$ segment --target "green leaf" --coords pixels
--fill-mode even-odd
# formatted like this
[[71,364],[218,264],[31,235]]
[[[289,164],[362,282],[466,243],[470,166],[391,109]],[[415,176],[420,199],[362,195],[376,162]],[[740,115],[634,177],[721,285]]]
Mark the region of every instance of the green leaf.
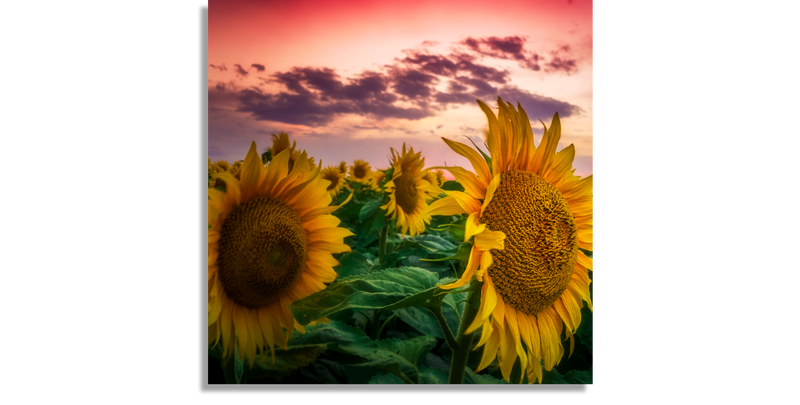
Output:
[[448,384],[449,381],[448,376],[448,372],[438,369],[434,369],[426,367],[420,367],[419,372],[420,384]]
[[305,330],[306,334],[294,333],[289,342],[290,347],[297,347],[319,345],[327,345],[328,350],[333,350],[362,357],[368,357],[378,350],[378,346],[361,330],[337,321],[332,321],[327,324],[319,323],[313,326],[306,326]]
[[373,376],[369,381],[368,384],[408,384],[400,378],[393,374],[387,373],[384,373]]
[[325,289],[295,302],[291,305],[291,309],[298,322],[303,325],[346,309],[395,309],[413,306],[424,305],[431,303],[438,289],[437,285],[438,275],[423,269],[410,267],[391,269],[343,278],[332,284]]
[[592,384],[592,371],[588,370],[571,370],[563,376],[564,380],[569,384]]
[[379,208],[382,204],[382,199],[373,199],[364,204],[359,214],[359,221],[361,224],[361,233],[370,233],[386,225],[385,211]]
[[435,261],[458,260],[463,261],[461,262],[467,263],[469,259],[471,252],[473,244],[471,243],[462,243],[459,247],[457,253],[453,256],[435,259],[422,259],[420,260],[433,262]]
[[450,251],[456,252],[457,246],[448,240],[436,235],[418,235],[413,237],[403,239],[402,244],[406,246],[418,246],[430,252],[439,253],[444,253]]
[[253,367],[250,369],[245,368],[244,375],[251,380],[256,380],[268,377],[280,379],[290,374],[295,370],[305,367],[320,356],[326,350],[327,344],[321,344],[317,345],[312,345],[296,347],[289,347],[287,351],[280,350],[276,350],[275,359],[275,364],[272,363],[272,358],[270,354],[260,354],[256,356]]
[[410,307],[395,310],[394,313],[398,318],[418,331],[423,334],[433,336],[444,339],[444,336],[436,319],[430,311],[424,308]]
[[441,187],[442,190],[449,191],[459,191],[463,192],[464,191],[464,187],[458,182],[453,180],[447,180],[449,181],[445,181]]
[[374,342],[379,345],[379,349],[370,357],[368,361],[353,365],[361,367],[374,367],[392,373],[407,382],[419,383],[420,378],[418,372],[416,364],[420,358],[426,355],[436,344],[436,339],[430,336],[422,336],[411,339],[405,340],[392,339]]
[[496,378],[490,375],[486,374],[478,374],[474,373],[471,369],[467,368],[464,377],[463,382],[466,384],[508,384],[505,380]]
[[340,265],[334,268],[334,269],[340,277],[346,277],[356,275],[364,274],[368,272],[371,266],[371,264],[363,254],[357,251],[352,251],[354,252],[345,253],[338,258]]

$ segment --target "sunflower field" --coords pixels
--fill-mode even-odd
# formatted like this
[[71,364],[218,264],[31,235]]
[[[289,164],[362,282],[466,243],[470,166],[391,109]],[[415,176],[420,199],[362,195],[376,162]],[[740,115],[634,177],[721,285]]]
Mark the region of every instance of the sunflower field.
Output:
[[[217,384],[592,384],[592,176],[581,178],[573,174],[574,146],[556,151],[561,130],[557,113],[537,146],[525,110],[498,99],[498,114],[479,101],[488,121],[487,143],[479,146],[442,139],[456,153],[467,158],[473,167],[437,167],[425,169],[424,154],[404,144],[391,152],[392,158],[384,168],[374,168],[361,159],[323,168],[284,133],[273,135],[273,145],[260,155],[254,142],[243,160],[232,163],[209,160],[208,222],[208,383]],[[457,180],[444,180],[446,170]]]

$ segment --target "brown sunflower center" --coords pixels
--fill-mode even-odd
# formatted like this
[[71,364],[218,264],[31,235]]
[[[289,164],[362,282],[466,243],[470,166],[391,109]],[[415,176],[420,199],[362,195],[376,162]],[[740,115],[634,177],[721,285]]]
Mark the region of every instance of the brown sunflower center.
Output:
[[413,172],[408,170],[403,170],[402,174],[393,181],[395,186],[395,194],[396,202],[406,213],[410,213],[414,212],[418,202],[419,197]]
[[339,179],[339,177],[337,173],[328,173],[322,177],[325,178],[323,179],[329,180],[331,184],[325,189],[328,191],[332,190],[338,185]]
[[240,305],[252,308],[258,308],[276,301],[300,276],[305,262],[307,250],[307,241],[300,219],[293,209],[282,202],[264,197],[258,197],[240,205],[225,218],[219,241],[219,271],[220,280],[228,296]]
[[354,175],[355,178],[360,179],[364,178],[366,175],[366,168],[362,166],[355,166],[353,171]]
[[535,314],[553,304],[566,289],[576,264],[578,250],[577,243],[577,229],[573,215],[565,198],[553,185],[535,174],[522,171],[510,171],[502,174],[502,179],[491,201],[481,217],[481,222],[486,223],[490,230],[505,232],[504,250],[491,249],[493,263],[488,272],[504,301],[517,310],[529,314]]

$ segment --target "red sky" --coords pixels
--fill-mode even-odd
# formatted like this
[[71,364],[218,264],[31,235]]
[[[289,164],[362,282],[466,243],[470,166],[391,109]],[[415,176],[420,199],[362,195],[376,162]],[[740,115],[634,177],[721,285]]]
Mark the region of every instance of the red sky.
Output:
[[452,164],[470,167],[467,161],[445,147],[442,137],[466,142],[465,134],[480,144],[486,119],[475,100],[480,99],[495,108],[498,94],[511,103],[520,102],[531,118],[535,134],[541,134],[540,119],[548,124],[556,111],[562,120],[561,148],[574,142],[576,149],[576,175],[592,174],[592,5],[590,1],[437,1],[378,2],[374,1],[209,1],[209,158],[235,161],[243,158],[253,139],[261,151],[272,144],[270,134],[282,131],[325,165],[361,158],[380,168],[388,167],[389,147],[399,148],[405,143],[423,152],[427,167]]

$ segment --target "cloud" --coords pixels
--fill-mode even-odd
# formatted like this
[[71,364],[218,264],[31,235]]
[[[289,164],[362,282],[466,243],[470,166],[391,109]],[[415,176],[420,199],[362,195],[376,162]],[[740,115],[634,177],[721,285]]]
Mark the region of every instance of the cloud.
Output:
[[265,66],[261,64],[257,64],[253,63],[255,64],[251,64],[251,68],[252,67],[256,68],[258,72],[262,72],[265,71]]
[[249,74],[248,71],[244,70],[241,65],[237,64],[233,65],[237,67],[236,72],[239,76],[245,77]]
[[572,50],[569,45],[564,45],[555,50],[551,51],[552,59],[546,65],[545,71],[550,72],[555,72],[560,71],[569,74],[577,72],[577,61],[572,55]]
[[561,72],[569,74],[577,72],[577,60],[573,55],[569,45],[563,45],[554,50],[550,51],[550,59],[545,58],[542,54],[524,49],[527,38],[516,36],[512,36],[501,38],[493,36],[484,38],[475,38],[469,37],[459,43],[472,51],[482,55],[502,59],[518,61],[521,67],[536,71],[541,71],[544,64],[544,72],[550,73]]
[[506,102],[519,103],[523,108],[531,121],[550,119],[556,111],[562,119],[574,115],[580,114],[585,111],[577,106],[569,103],[544,96],[533,94],[513,86],[507,86],[499,90],[498,95]]
[[217,66],[213,64],[210,64],[209,67],[215,69],[217,69],[221,71],[227,71],[228,69],[225,65],[224,63],[218,66]]
[[447,56],[430,54],[414,51],[408,51],[408,56],[400,61],[410,67],[417,66],[423,71],[435,75],[453,77],[460,73],[469,74],[474,77],[499,83],[505,83],[509,72],[499,70],[495,68],[475,63],[475,57],[462,53],[454,53]]
[[445,125],[441,124],[437,126],[436,129],[440,129]]

